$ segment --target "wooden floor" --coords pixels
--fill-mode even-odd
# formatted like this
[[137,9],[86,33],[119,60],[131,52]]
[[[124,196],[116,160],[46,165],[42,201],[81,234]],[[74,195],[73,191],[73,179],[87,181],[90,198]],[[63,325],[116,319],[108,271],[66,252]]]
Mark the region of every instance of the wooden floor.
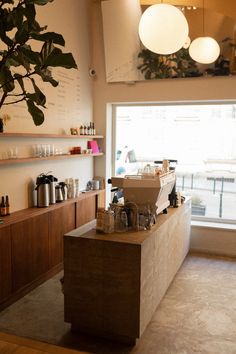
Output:
[[0,354],[87,354],[87,352],[72,350],[36,341],[16,336],[3,333],[0,332]]

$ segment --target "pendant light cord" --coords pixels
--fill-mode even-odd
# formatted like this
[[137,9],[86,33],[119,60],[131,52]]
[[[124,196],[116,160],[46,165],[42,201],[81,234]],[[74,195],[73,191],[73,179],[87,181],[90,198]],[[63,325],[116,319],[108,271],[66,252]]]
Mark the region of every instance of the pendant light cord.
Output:
[[203,15],[203,38],[205,35],[205,18],[204,7],[205,3],[204,5],[204,0],[203,1],[202,5],[203,3],[202,17]]

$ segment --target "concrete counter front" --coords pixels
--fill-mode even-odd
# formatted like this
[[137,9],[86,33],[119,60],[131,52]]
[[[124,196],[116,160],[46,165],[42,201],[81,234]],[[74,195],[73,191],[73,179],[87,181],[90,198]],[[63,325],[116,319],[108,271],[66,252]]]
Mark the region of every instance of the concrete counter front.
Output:
[[142,335],[153,314],[189,250],[191,204],[190,199],[177,209],[169,208],[167,214],[158,215],[157,222],[150,231],[146,231],[106,234],[99,234],[92,230],[81,235],[78,228],[64,236],[64,263],[65,281],[64,285],[65,307],[65,321],[72,323],[72,329],[132,343]]

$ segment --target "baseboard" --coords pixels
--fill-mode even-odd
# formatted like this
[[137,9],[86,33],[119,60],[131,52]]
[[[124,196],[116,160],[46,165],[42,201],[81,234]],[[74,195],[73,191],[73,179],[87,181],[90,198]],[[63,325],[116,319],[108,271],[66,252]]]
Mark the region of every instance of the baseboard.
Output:
[[47,272],[42,275],[29,284],[13,293],[6,299],[1,302],[0,307],[0,311],[9,306],[18,300],[37,287],[55,275],[63,269],[63,263],[60,263],[52,268]]
[[188,254],[191,255],[198,255],[214,257],[221,258],[225,258],[236,259],[236,255],[232,253],[225,253],[221,251],[205,249],[201,248],[191,248]]

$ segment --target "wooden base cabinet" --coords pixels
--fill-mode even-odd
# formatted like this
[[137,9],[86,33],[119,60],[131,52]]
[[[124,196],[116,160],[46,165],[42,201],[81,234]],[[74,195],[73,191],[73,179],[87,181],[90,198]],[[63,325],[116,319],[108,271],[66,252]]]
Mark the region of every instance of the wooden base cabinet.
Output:
[[85,199],[83,199],[77,202],[76,205],[76,228],[85,224],[95,219],[96,217],[96,204],[97,206],[96,200],[97,196],[90,196]]
[[49,268],[56,266],[58,264],[63,262],[64,255],[63,248],[63,235],[68,232],[75,228],[75,204],[68,204],[62,208],[54,210],[49,213]]
[[10,226],[0,229],[0,303],[4,300],[9,297],[12,292],[12,278],[11,257],[11,243],[10,230]]
[[13,292],[27,285],[49,270],[49,244],[48,221],[48,214],[43,214],[15,224],[11,226],[12,240],[12,256],[13,280]]
[[77,198],[53,205],[46,208],[31,208],[14,213],[10,216],[4,217],[4,224],[0,224],[0,310],[12,303],[55,274],[63,268],[64,255],[63,246],[63,238],[64,234],[73,230],[78,226],[95,219],[97,207],[104,199],[105,190],[99,190],[82,194]]

